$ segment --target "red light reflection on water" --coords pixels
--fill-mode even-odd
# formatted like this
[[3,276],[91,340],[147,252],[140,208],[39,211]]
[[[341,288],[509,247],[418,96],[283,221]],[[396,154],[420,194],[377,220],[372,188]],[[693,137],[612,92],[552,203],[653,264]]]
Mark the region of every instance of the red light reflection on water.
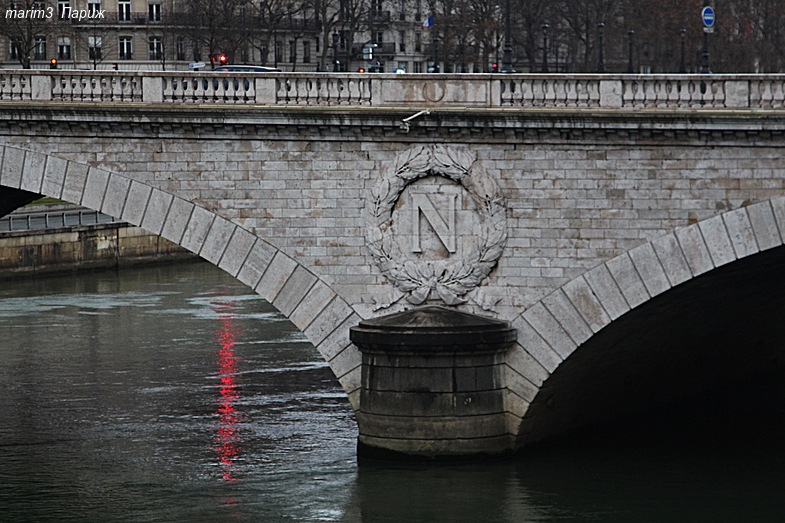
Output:
[[215,445],[214,449],[220,461],[222,469],[222,476],[225,481],[233,481],[237,479],[234,475],[234,463],[240,453],[242,440],[239,427],[242,417],[241,413],[236,410],[235,403],[239,398],[240,394],[237,385],[238,362],[234,350],[237,330],[233,320],[233,303],[228,301],[217,301],[213,303],[218,313],[221,326],[215,336],[220,346],[217,360],[220,383],[220,396],[216,413],[219,422],[214,441]]

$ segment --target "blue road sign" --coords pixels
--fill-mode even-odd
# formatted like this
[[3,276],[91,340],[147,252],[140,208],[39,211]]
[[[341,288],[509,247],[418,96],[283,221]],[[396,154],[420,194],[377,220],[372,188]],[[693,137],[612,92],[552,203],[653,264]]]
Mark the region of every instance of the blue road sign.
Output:
[[702,20],[705,27],[713,27],[715,20],[715,12],[713,8],[709,6],[705,6],[702,11]]

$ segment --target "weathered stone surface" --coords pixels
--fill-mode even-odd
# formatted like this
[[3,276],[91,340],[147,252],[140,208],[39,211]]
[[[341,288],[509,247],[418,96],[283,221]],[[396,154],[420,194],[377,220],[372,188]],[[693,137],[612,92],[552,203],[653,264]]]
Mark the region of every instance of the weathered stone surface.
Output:
[[[397,267],[399,278],[417,281],[424,305],[444,304],[444,297],[456,296],[453,309],[513,322],[519,341],[507,356],[502,376],[507,384],[508,426],[514,425],[554,371],[596,333],[637,306],[719,266],[781,245],[785,228],[785,179],[780,175],[785,117],[776,112],[746,111],[743,103],[759,103],[743,77],[716,81],[728,97],[691,109],[677,105],[664,114],[656,108],[657,79],[640,79],[636,93],[625,78],[595,79],[585,99],[569,101],[576,106],[561,110],[537,81],[518,85],[532,88],[525,100],[521,91],[502,91],[492,78],[475,78],[486,86],[467,88],[448,84],[459,79],[445,76],[445,85],[391,85],[383,95],[392,100],[426,100],[443,108],[463,98],[474,106],[469,110],[440,110],[413,121],[408,133],[400,132],[401,119],[412,115],[411,107],[374,108],[370,90],[364,107],[297,108],[183,107],[46,104],[45,115],[4,102],[0,133],[3,148],[0,185],[41,191],[44,195],[101,208],[203,255],[229,272],[290,315],[327,357],[358,408],[361,375],[358,350],[348,340],[348,327],[360,321],[413,307],[405,292],[394,289],[366,246],[367,210],[381,173],[396,167],[419,144],[442,144],[433,160],[430,168],[451,169],[458,178],[464,152],[477,159],[476,164],[497,187],[474,187],[474,194],[499,195],[504,199],[505,236],[483,222],[438,220],[449,216],[442,203],[451,199],[431,196],[432,210],[420,196],[413,209],[406,193],[392,214],[409,204],[408,218],[392,220],[404,229],[400,249],[410,249],[416,238],[444,255],[435,261],[418,252],[406,252],[417,264]],[[495,259],[502,242],[504,247],[488,276],[462,295],[439,287],[453,267],[448,251],[495,245],[487,259]],[[405,189],[433,177],[415,163],[400,171],[423,175]],[[442,176],[442,183],[427,186],[446,196],[455,180]],[[452,200],[472,213],[465,194]],[[496,234],[497,243],[476,241],[486,234]],[[506,97],[503,107],[486,108]],[[110,130],[95,137],[96,126]]]

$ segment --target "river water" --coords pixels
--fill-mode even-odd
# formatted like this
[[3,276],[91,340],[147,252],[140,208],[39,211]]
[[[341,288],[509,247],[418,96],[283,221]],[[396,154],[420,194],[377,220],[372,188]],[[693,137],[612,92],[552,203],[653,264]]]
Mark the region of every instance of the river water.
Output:
[[184,264],[1,282],[0,295],[0,521],[276,522],[281,521],[414,522],[629,521],[785,521],[785,455],[780,435],[750,445],[730,437],[717,444],[682,444],[679,430],[644,446],[625,444],[624,430],[608,444],[590,440],[566,449],[555,448],[501,461],[458,464],[357,463],[355,452],[357,429],[349,404],[327,365],[298,331],[263,300],[219,270],[205,263]]

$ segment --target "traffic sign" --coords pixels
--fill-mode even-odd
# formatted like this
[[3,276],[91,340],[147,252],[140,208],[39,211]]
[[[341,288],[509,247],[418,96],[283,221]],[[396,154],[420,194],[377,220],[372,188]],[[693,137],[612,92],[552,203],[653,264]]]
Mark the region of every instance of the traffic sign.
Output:
[[703,23],[706,28],[713,28],[715,21],[715,12],[713,8],[709,6],[707,6],[702,9],[702,13],[701,15]]
[[206,66],[206,63],[204,62],[194,62],[196,63],[191,63],[189,64],[189,68],[193,69],[197,69],[202,68]]

